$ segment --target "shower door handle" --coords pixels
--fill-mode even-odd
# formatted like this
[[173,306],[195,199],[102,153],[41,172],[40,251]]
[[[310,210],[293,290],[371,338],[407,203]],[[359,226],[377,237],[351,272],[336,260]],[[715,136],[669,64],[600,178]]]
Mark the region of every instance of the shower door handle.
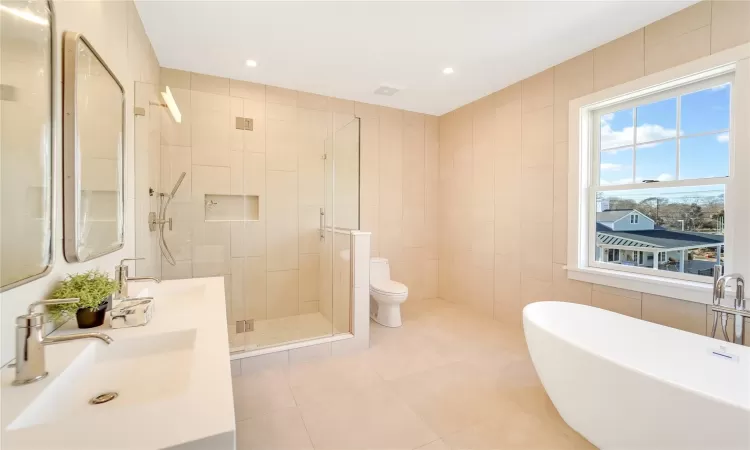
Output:
[[324,208],[320,208],[319,217],[319,230],[320,236],[319,236],[321,241],[325,241],[325,232],[324,228],[325,226],[325,213]]

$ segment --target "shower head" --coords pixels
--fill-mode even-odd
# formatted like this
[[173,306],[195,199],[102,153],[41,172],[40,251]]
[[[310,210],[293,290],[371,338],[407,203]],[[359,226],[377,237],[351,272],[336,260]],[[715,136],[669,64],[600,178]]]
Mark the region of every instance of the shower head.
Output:
[[186,175],[186,172],[182,172],[180,176],[174,186],[170,194],[170,197],[174,197],[177,191],[184,179]]

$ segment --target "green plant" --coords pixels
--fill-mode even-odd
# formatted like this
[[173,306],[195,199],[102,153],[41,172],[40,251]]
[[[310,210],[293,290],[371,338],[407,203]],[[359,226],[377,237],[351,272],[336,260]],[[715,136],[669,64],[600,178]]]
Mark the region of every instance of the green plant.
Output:
[[48,308],[49,315],[56,321],[75,314],[78,309],[87,308],[94,310],[112,294],[119,289],[118,283],[112,279],[105,273],[93,270],[82,273],[68,276],[53,292],[51,296],[56,299],[71,298],[80,298],[79,302],[70,304],[52,305]]

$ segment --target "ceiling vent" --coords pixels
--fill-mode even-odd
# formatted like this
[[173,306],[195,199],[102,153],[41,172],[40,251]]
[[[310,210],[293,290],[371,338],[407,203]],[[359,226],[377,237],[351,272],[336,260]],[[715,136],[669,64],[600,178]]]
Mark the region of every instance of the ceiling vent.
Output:
[[380,95],[388,96],[392,96],[399,91],[399,89],[389,86],[383,85],[374,91],[375,94]]

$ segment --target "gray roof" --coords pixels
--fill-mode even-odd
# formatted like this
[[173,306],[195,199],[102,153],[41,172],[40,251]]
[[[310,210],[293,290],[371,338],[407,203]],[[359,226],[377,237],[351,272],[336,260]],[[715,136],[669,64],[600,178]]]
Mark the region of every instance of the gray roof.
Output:
[[724,236],[705,233],[682,231],[674,231],[662,229],[631,231],[612,231],[599,229],[597,234],[597,238],[602,244],[631,246],[649,248],[661,248],[696,247],[700,246],[711,247],[724,242]]
[[601,212],[597,212],[596,217],[596,222],[614,222],[632,213],[635,209],[616,209],[614,210],[609,210]]

